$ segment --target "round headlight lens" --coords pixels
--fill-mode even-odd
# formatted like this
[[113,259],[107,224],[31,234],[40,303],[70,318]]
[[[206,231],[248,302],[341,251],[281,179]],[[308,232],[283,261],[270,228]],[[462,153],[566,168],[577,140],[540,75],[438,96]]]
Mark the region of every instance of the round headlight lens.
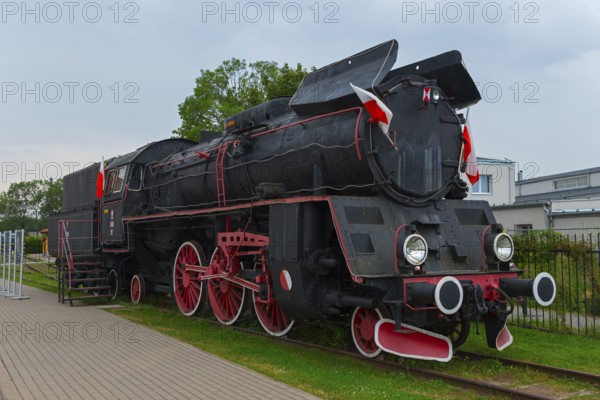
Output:
[[404,255],[407,261],[411,264],[415,266],[421,265],[425,261],[427,257],[428,251],[427,243],[423,237],[417,234],[412,234],[407,237],[404,243],[403,248]]
[[514,251],[514,245],[512,240],[509,235],[504,233],[500,233],[495,237],[493,246],[494,252],[496,256],[500,261],[505,262],[510,261],[513,255]]

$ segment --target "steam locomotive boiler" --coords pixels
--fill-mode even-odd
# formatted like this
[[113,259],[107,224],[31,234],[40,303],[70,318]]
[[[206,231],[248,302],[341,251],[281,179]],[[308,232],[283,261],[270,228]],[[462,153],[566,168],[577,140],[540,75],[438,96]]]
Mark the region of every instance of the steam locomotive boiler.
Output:
[[[446,361],[467,338],[471,319],[484,320],[488,345],[501,350],[513,342],[505,323],[515,296],[533,296],[541,305],[551,305],[557,289],[552,277],[544,272],[532,280],[518,278],[521,273],[512,262],[513,242],[496,221],[486,201],[466,201],[467,184],[463,181],[464,117],[456,111],[475,104],[481,97],[456,50],[392,70],[399,45],[394,39],[308,74],[292,98],[278,98],[225,119],[223,132],[202,132],[199,143],[176,138],[148,144],[133,152],[107,161],[103,197],[96,202],[93,185],[99,164],[65,177],[63,212],[50,220],[50,244],[64,271],[64,290],[108,291],[107,297],[116,295],[122,286],[128,287],[133,301],[140,302],[146,291],[171,293],[183,315],[195,315],[205,296],[215,317],[225,325],[237,323],[251,303],[262,327],[273,336],[285,335],[298,320],[347,318],[355,347],[366,357],[376,357],[382,350],[407,357]],[[385,131],[376,118],[354,92],[351,84],[376,96],[394,115]]]

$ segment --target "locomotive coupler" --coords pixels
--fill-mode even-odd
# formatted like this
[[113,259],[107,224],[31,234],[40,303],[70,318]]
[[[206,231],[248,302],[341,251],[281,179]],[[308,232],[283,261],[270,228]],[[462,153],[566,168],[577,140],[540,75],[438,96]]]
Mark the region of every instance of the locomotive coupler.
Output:
[[[513,308],[513,304],[510,298],[504,291],[499,288],[488,288],[484,289],[482,286],[470,283],[466,284],[463,283],[463,288],[467,301],[464,311],[465,313],[465,318],[477,320],[480,316],[484,320],[486,335],[486,340],[489,347],[501,350],[507,346],[512,342],[512,338],[506,327],[506,320]],[[489,289],[487,294],[485,289]]]
[[479,285],[475,285],[470,283],[463,283],[462,285],[465,296],[464,306],[463,310],[464,312],[465,318],[471,320],[476,319],[480,315],[487,314],[488,310],[484,298],[484,292],[483,288]]

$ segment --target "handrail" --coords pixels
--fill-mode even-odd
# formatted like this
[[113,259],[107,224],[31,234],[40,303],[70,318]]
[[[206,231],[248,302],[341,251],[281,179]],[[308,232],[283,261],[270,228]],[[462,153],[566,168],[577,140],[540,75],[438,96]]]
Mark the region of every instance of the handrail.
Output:
[[[73,284],[78,285],[74,281],[77,277],[79,265],[85,266],[86,270],[91,261],[98,262],[99,255],[97,254],[95,228],[99,221],[98,219],[62,219],[57,222],[57,259],[63,261],[63,265],[59,268],[59,302],[64,303],[67,291],[69,292],[69,300]],[[83,224],[79,230],[77,224]]]
[[74,267],[74,262],[67,229],[66,230],[66,225],[64,220],[59,220],[59,239],[62,243],[58,245],[59,251],[62,250],[61,254],[59,254],[60,258],[65,258],[69,269],[69,287],[71,287],[72,279],[72,271]]

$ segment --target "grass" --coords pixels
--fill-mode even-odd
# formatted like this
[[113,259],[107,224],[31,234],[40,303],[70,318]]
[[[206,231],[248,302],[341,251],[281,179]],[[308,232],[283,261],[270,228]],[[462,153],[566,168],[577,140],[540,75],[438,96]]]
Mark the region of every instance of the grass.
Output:
[[[487,347],[484,331],[479,335],[475,335],[474,328],[467,342],[461,349],[473,352],[548,365],[600,374],[600,339],[585,337],[569,334],[561,334],[514,327],[510,327],[514,340],[513,344],[502,352]],[[598,386],[563,378],[559,379],[533,369],[507,366],[495,360],[475,360],[456,357],[449,364],[438,363],[434,364],[410,360],[404,361],[410,365],[433,368],[440,371],[474,379],[497,382],[508,387],[519,388],[552,398],[565,398],[577,393],[578,398],[599,398],[600,390]]]
[[[24,264],[23,273],[23,284],[35,287],[43,290],[50,291],[54,293],[58,293],[58,285],[57,281],[49,277],[48,275],[56,276],[56,268],[47,264],[49,263],[42,261],[36,262],[28,260],[26,264]],[[45,275],[37,271],[43,271],[46,275]],[[36,269],[36,270],[29,268],[30,266]]]
[[514,327],[509,327],[515,342],[509,347],[500,353],[487,347],[484,335],[477,336],[472,333],[463,349],[484,354],[498,355],[504,357],[564,368],[600,374],[600,339],[567,333],[558,333]]

